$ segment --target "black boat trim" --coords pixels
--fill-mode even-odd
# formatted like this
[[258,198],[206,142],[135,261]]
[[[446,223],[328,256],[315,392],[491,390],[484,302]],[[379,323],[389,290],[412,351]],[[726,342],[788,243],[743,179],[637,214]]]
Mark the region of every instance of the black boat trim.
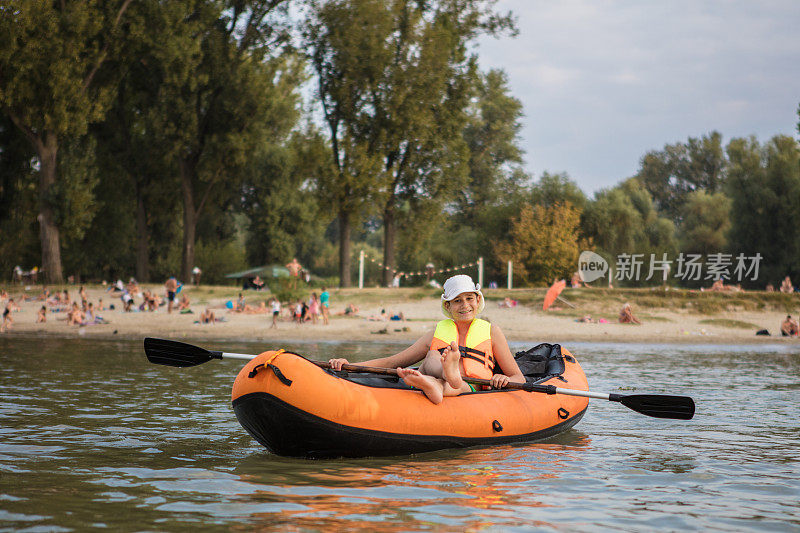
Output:
[[586,412],[586,408],[573,416],[553,426],[529,433],[514,435],[500,435],[489,437],[460,437],[449,435],[419,435],[394,433],[348,426],[309,413],[265,392],[254,392],[239,397],[232,402],[234,411],[240,423],[253,438],[274,454],[285,456],[316,458],[383,456],[405,455],[449,448],[461,448],[541,440],[565,431],[578,423]]

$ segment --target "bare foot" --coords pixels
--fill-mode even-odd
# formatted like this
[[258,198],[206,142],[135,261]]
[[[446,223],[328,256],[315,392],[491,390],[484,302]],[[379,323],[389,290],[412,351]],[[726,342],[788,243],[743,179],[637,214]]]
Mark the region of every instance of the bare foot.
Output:
[[447,347],[442,355],[443,379],[455,390],[460,390],[464,384],[459,367],[459,362],[461,357],[459,349],[454,341],[450,346]]
[[414,369],[404,368],[397,368],[397,373],[408,385],[422,390],[428,399],[435,404],[440,404],[443,399],[443,385],[439,380],[431,376],[425,375]]

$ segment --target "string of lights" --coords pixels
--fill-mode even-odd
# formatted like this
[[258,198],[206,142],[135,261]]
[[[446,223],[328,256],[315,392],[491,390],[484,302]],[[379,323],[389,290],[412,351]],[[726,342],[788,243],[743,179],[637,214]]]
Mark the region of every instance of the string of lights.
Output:
[[385,265],[379,260],[370,256],[365,253],[364,255],[365,259],[386,271],[390,270],[396,276],[398,275],[402,278],[407,278],[426,275],[429,272],[433,274],[446,273],[465,269],[478,266],[478,262],[476,261],[446,268],[429,268],[427,267],[421,270],[408,272],[395,270],[390,267]]

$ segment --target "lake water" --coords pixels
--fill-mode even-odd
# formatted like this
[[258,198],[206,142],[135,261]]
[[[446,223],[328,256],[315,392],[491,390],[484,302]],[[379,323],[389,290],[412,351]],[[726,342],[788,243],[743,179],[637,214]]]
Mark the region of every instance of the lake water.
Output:
[[[147,363],[140,343],[0,337],[0,531],[81,531],[93,528],[120,531],[228,531],[232,530],[499,531],[638,531],[715,530],[800,531],[800,344],[748,347],[716,346],[566,344],[583,365],[593,391],[670,393],[694,396],[698,411],[692,422],[648,418],[615,403],[592,399],[587,415],[574,429],[547,441],[508,446],[454,450],[394,458],[316,461],[276,457],[261,447],[240,427],[230,407],[230,387],[241,364],[236,361],[215,361],[184,370]],[[344,354],[357,361],[396,352],[398,346],[386,344],[291,344],[283,345],[318,360]],[[254,354],[270,347],[242,343],[204,344],[206,348]]]

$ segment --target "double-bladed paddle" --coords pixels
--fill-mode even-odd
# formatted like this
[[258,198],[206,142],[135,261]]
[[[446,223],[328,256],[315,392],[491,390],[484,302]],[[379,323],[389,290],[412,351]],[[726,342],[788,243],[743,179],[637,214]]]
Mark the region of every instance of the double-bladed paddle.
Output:
[[[504,388],[549,394],[559,394],[607,400],[620,403],[632,410],[651,417],[687,420],[692,419],[695,411],[693,398],[686,396],[643,394],[624,395],[613,393],[609,394],[563,388],[547,385],[509,382]],[[257,355],[212,351],[186,343],[166,339],[144,338],[144,348],[148,359],[151,363],[177,367],[189,367],[199,365],[214,359],[231,359],[250,360]],[[370,367],[344,363],[342,370],[353,372],[370,373],[397,376],[396,370],[390,368]],[[477,385],[492,386],[489,380],[474,378],[463,378],[466,382]],[[331,368],[330,362],[310,361],[318,366],[324,368]]]

